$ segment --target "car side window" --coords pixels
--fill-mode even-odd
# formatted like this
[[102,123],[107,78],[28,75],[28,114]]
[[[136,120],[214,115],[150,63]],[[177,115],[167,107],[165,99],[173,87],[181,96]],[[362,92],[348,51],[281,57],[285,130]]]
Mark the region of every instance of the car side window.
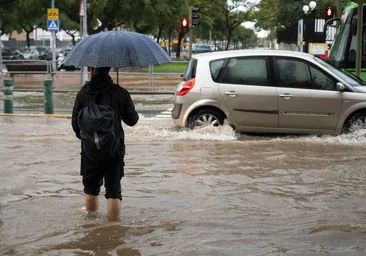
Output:
[[215,60],[210,62],[210,70],[213,81],[218,82],[219,76],[221,72],[224,67],[225,60],[223,59],[219,59],[221,60]]
[[283,58],[276,57],[275,60],[278,82],[279,82],[278,86],[283,87],[303,89],[331,90],[335,90],[336,86],[336,81],[332,77],[327,75],[322,71],[314,66],[310,65],[304,61],[298,60],[297,59]]
[[325,74],[320,70],[312,66],[310,66],[310,70],[312,81],[313,89],[328,90],[336,90],[336,83],[334,79],[330,77]]
[[302,61],[294,59],[284,58],[280,58],[276,57],[275,60],[276,69],[278,82],[280,87],[298,88],[307,89],[312,89],[312,85],[310,73],[308,64]]
[[230,59],[227,65],[226,70],[224,74],[221,82],[224,83],[236,84],[251,85],[269,85],[267,62],[267,58],[258,58],[234,58]]

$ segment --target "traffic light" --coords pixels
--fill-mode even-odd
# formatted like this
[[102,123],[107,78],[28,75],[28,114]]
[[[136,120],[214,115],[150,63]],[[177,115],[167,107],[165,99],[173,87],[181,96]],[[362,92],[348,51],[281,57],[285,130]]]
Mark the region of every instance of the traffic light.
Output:
[[325,19],[326,21],[332,18],[333,18],[334,15],[334,11],[332,7],[329,7],[325,9]]
[[189,22],[187,18],[182,18],[180,22],[181,28],[183,29],[187,29],[189,26]]
[[192,26],[200,24],[199,23],[199,13],[198,15],[200,8],[196,7],[191,7],[191,24]]

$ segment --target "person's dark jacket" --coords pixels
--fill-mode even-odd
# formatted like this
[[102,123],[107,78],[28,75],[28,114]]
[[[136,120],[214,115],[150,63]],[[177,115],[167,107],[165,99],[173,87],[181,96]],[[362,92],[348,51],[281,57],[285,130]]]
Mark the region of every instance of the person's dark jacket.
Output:
[[80,110],[89,104],[94,102],[97,94],[99,94],[96,104],[98,104],[111,106],[115,112],[115,130],[122,141],[123,153],[124,155],[124,132],[122,126],[121,121],[130,126],[134,126],[137,122],[139,118],[138,114],[135,109],[133,102],[128,91],[117,84],[114,84],[110,76],[106,74],[98,74],[93,76],[90,82],[84,86],[77,94],[74,105],[72,115],[72,127],[76,135],[76,137],[80,139],[80,129],[78,125],[77,118]]

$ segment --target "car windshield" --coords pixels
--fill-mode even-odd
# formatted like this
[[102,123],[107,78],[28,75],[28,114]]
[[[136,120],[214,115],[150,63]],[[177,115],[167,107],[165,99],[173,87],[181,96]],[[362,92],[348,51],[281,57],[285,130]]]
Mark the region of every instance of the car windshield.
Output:
[[63,56],[65,56],[66,57],[71,50],[69,49],[68,49],[63,52]]
[[31,49],[29,48],[23,48],[19,50],[23,53],[30,53],[31,51]]
[[363,80],[359,78],[355,75],[348,72],[343,71],[333,66],[321,59],[317,57],[315,57],[315,60],[323,66],[331,71],[342,79],[350,85],[354,87],[360,86],[364,86],[366,85],[363,81]]
[[47,51],[47,48],[41,47],[40,47],[35,48],[39,51]]
[[204,45],[195,45],[194,48],[206,48],[206,46]]

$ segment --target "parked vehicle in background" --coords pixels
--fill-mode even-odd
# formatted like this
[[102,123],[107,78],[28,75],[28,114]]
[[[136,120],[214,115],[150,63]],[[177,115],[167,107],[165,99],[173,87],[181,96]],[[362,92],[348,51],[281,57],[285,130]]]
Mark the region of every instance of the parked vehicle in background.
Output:
[[201,44],[197,44],[193,45],[192,49],[192,53],[198,54],[199,53],[211,52],[211,49],[209,45]]
[[37,51],[39,52],[39,57],[37,57],[41,60],[52,60],[52,51],[51,47],[43,46],[36,46]]
[[59,71],[61,70],[72,71],[78,69],[80,69],[73,66],[65,66],[63,62],[68,54],[72,49],[72,47],[68,47],[64,49],[63,49],[60,54],[57,60],[57,64],[58,63],[57,67]]
[[219,51],[219,47],[214,45],[211,45],[209,46],[211,51]]
[[21,48],[20,47],[19,52],[16,56],[16,59],[33,60],[37,60],[39,56],[39,52],[37,50],[35,46],[30,46],[32,47],[27,47]]
[[353,131],[358,128],[365,128],[366,108],[366,87],[364,81],[334,67],[321,59],[309,54],[292,51],[268,50],[237,50],[210,53],[193,56],[188,64],[181,83],[177,85],[172,113],[173,120],[177,126],[192,128],[204,125],[218,126],[224,124],[225,119],[237,132],[272,133],[321,134],[336,134]]
[[61,53],[63,49],[61,48],[55,48],[55,59],[58,60],[58,59],[61,55]]
[[15,49],[11,48],[4,47],[6,48],[2,48],[2,59],[5,60],[11,60],[15,59],[15,52],[14,54]]

